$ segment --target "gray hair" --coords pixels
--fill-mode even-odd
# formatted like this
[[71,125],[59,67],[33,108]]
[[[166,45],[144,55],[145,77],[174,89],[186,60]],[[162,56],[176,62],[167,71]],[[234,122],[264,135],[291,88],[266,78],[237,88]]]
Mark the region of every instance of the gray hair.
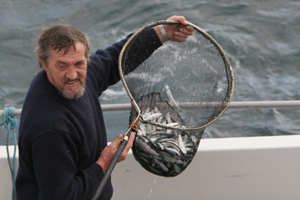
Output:
[[51,49],[53,50],[57,50],[57,52],[64,51],[64,54],[68,52],[71,46],[72,47],[76,50],[75,43],[79,41],[80,42],[84,45],[85,49],[85,56],[88,60],[91,48],[90,41],[88,37],[80,30],[79,29],[65,23],[61,23],[63,24],[58,24],[51,27],[42,27],[43,31],[41,32],[40,33],[40,37],[37,43],[36,49],[35,50],[37,58],[40,68],[44,68],[42,66],[42,62],[46,63],[47,64],[48,63],[48,59],[51,55]]

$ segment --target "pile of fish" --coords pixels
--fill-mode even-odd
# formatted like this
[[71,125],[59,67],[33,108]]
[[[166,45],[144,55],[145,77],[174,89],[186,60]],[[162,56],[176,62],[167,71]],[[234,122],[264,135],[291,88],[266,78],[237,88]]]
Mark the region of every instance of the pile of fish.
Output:
[[[198,146],[204,129],[196,131],[188,131],[176,130],[176,128],[184,127],[183,123],[176,111],[172,107],[168,102],[164,102],[160,100],[159,95],[155,94],[143,98],[138,102],[142,110],[140,117],[141,121],[138,126],[138,131],[132,148],[135,159],[148,171],[157,175],[168,177],[175,176],[179,174],[189,165],[197,151]],[[147,109],[144,105],[148,105]],[[157,124],[161,125],[163,126],[157,126]],[[151,103],[148,103],[150,99]]]

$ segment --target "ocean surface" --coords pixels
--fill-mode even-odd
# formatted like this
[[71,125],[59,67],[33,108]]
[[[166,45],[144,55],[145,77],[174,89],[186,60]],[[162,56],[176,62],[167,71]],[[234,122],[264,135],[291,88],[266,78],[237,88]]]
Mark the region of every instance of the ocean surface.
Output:
[[[78,0],[0,0],[0,109],[12,106],[16,108],[22,108],[23,102],[32,79],[39,70],[36,60],[34,50],[41,26],[50,26],[62,20],[81,29],[90,37],[94,52],[99,48],[104,48],[123,38],[128,34],[135,31],[152,22],[168,18],[173,15],[183,15],[188,20],[203,29],[215,39],[223,49],[228,57],[232,66],[235,78],[235,88],[232,101],[300,100],[300,1],[286,0],[254,0],[250,1],[232,0],[211,0],[207,1],[191,0],[180,1],[176,0]],[[259,136],[300,134],[300,108],[273,109],[228,109],[218,121],[208,127],[203,138]],[[105,112],[104,114],[109,142],[113,140],[117,134],[125,132],[128,128],[129,116],[129,110],[120,112]],[[128,97],[120,82],[107,90],[100,98],[101,104],[129,103]],[[1,126],[0,131],[0,145],[4,145],[6,140],[6,130]],[[13,141],[11,135],[9,141]],[[20,117],[16,117],[19,122]]]

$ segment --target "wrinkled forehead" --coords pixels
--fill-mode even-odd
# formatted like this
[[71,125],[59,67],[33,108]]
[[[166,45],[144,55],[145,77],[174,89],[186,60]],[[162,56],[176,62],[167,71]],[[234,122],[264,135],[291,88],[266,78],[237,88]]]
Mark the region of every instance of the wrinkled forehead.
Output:
[[62,54],[62,55],[66,54],[70,52],[81,52],[85,53],[85,47],[83,43],[79,41],[76,42],[72,45],[62,47],[52,46],[50,48],[51,53],[55,53]]
[[84,45],[80,42],[76,42],[74,46],[70,46],[69,49],[62,49],[60,50],[52,48],[50,51],[51,51],[51,56],[50,54],[49,61],[51,62],[52,59],[52,62],[63,64],[73,64],[79,62],[84,62],[88,59],[85,56],[85,50]]

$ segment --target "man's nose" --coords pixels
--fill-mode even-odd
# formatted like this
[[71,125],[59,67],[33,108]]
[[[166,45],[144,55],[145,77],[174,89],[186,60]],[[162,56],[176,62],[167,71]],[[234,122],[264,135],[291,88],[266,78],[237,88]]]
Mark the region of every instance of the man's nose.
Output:
[[68,69],[67,74],[67,78],[70,78],[68,79],[72,80],[76,79],[77,75],[77,72],[74,66],[69,66]]

